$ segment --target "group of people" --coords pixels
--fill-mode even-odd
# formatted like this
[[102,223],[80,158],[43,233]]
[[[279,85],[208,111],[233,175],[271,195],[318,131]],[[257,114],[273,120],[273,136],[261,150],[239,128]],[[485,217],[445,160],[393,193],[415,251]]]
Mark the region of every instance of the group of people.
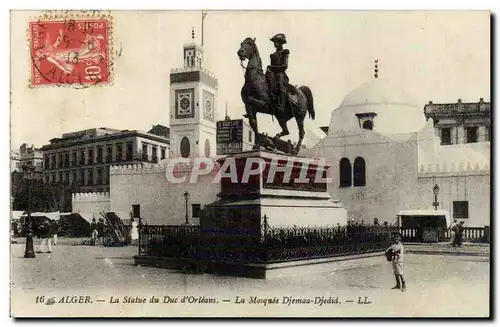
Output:
[[54,243],[54,245],[57,245],[57,236],[59,229],[59,225],[57,221],[53,219],[49,220],[43,220],[35,231],[35,236],[41,239],[39,253],[52,253],[52,240]]
[[456,219],[450,226],[450,235],[451,233],[450,240],[450,245],[454,247],[461,247],[463,242],[464,222],[462,221],[458,224]]

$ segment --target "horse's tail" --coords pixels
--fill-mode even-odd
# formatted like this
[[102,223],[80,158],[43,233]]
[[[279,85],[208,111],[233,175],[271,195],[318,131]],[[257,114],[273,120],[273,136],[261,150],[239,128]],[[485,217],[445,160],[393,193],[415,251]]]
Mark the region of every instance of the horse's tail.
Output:
[[313,96],[311,91],[309,87],[305,86],[301,86],[299,89],[303,92],[306,97],[307,101],[307,108],[309,115],[309,116],[313,121],[315,118],[315,113],[313,100]]

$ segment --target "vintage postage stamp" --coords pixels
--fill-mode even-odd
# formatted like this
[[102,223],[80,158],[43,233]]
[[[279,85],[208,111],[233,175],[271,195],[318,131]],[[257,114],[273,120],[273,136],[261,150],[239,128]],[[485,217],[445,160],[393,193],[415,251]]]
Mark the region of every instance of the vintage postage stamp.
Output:
[[29,23],[31,66],[31,86],[65,85],[86,86],[98,84],[109,84],[112,79],[112,75],[110,52],[110,20],[105,18],[68,18],[61,20],[42,19]]

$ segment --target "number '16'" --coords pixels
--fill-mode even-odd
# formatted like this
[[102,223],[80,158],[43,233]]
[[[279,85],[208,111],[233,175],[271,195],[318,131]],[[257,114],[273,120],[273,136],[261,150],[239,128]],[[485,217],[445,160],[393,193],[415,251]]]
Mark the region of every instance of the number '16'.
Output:
[[36,303],[44,303],[44,296],[37,296],[36,299]]

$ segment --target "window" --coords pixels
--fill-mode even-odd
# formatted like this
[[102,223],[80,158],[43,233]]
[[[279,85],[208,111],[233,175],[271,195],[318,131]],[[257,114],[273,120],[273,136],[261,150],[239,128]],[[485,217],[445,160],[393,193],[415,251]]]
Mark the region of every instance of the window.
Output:
[[340,187],[350,187],[352,184],[352,173],[350,160],[346,158],[342,158],[340,161],[339,167],[340,177]]
[[97,149],[97,163],[102,163],[103,161],[103,156],[104,158],[103,152],[103,148],[102,146],[98,146]]
[[128,161],[132,161],[133,159],[133,154],[134,156],[133,149],[133,143],[131,142],[127,142],[126,145],[126,160]]
[[76,152],[72,152],[72,159],[71,164],[72,166],[76,166],[77,164],[77,154]]
[[192,218],[200,218],[201,205],[199,204],[192,204]]
[[96,175],[97,179],[96,184],[99,185],[103,184],[102,183],[102,169],[97,169],[97,177]]
[[491,141],[491,125],[490,125],[485,128],[487,136],[486,134],[486,141]]
[[180,148],[180,152],[182,157],[185,158],[189,157],[190,153],[190,143],[189,139],[185,136],[181,139]]
[[64,167],[67,168],[70,166],[70,157],[69,152],[66,152],[64,155]]
[[85,151],[83,150],[81,151],[80,152],[80,165],[85,165]]
[[252,141],[252,131],[248,131],[248,139],[251,144]]
[[87,185],[85,177],[85,172],[86,171],[82,170],[80,172],[80,184],[83,185]]
[[49,157],[48,155],[44,155],[44,168],[47,169],[49,168]]
[[62,153],[58,153],[58,163],[57,168],[62,168],[63,166],[63,155]]
[[156,163],[158,162],[157,149],[158,149],[157,146],[152,146],[152,160],[155,164]]
[[365,174],[365,161],[362,157],[357,157],[354,162],[354,186],[364,186],[366,185]]
[[466,130],[466,143],[476,143],[477,141],[477,132],[478,128],[476,127],[467,127]]
[[142,146],[142,158],[144,161],[148,161],[149,158],[148,153],[148,145],[147,143],[143,143]]
[[109,169],[110,168],[106,167],[103,169],[102,180],[102,184],[108,184]]
[[373,122],[371,120],[367,120],[363,122],[362,128],[365,129],[369,130],[373,130]]
[[123,153],[122,144],[116,144],[116,156],[115,161],[122,161],[123,159]]
[[112,159],[112,145],[109,145],[109,143],[106,147],[107,151],[106,149],[106,162],[110,163],[110,162],[114,161]]
[[166,148],[162,147],[161,148],[161,158],[160,160],[166,159]]
[[72,184],[76,184],[78,176],[77,171],[73,171],[72,176]]
[[88,149],[88,157],[87,164],[93,164],[94,162],[94,156],[93,149]]
[[56,158],[56,154],[52,154],[51,157],[51,169],[55,169],[56,167],[56,163],[57,159]]
[[451,143],[451,128],[441,128],[441,145],[450,145]]
[[92,185],[94,184],[93,177],[93,169],[88,169],[88,173],[87,184],[85,185]]
[[463,219],[468,218],[468,201],[453,201],[453,216],[454,218]]

